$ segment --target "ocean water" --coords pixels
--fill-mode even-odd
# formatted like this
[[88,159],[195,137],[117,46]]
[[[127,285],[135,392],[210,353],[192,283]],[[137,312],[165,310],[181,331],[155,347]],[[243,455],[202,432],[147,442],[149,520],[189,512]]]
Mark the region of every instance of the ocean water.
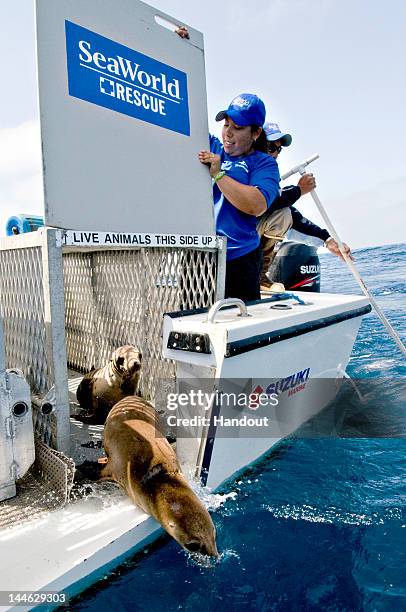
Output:
[[[360,611],[406,611],[406,440],[405,361],[375,315],[371,313],[364,318],[347,370],[358,382],[360,392],[367,394],[371,410],[366,421],[347,413],[347,423],[341,423],[346,436],[316,437],[303,434],[283,441],[264,458],[239,477],[229,481],[217,494],[206,493],[216,528],[221,561],[210,567],[200,567],[175,543],[166,536],[136,555],[71,602],[70,610],[195,611],[225,609],[229,610]],[[400,336],[406,342],[406,244],[363,249],[355,252],[357,268]],[[322,291],[360,293],[345,265],[331,255],[322,256]],[[353,393],[347,404],[354,404]]]

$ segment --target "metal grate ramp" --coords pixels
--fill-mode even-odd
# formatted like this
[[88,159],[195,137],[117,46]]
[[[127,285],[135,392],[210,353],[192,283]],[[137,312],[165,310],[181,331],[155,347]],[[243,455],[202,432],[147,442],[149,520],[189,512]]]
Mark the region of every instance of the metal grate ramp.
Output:
[[61,507],[67,503],[73,484],[75,467],[73,460],[66,457],[61,453],[48,447],[40,441],[36,441],[36,460],[29,472],[17,484],[17,496],[13,498],[0,503],[0,529],[15,527],[42,517],[51,511]]

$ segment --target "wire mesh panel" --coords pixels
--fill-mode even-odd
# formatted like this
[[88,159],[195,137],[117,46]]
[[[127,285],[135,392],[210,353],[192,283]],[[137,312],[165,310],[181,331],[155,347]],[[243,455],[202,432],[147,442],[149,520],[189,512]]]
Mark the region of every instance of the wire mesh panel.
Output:
[[[0,245],[0,310],[4,323],[4,343],[7,367],[21,369],[30,385],[34,400],[34,416],[35,432],[45,443],[69,453],[70,437],[67,361],[72,369],[83,372],[105,365],[116,348],[131,343],[141,349],[143,356],[141,391],[145,398],[155,400],[160,380],[175,382],[174,364],[161,358],[162,315],[166,312],[210,306],[221,293],[223,265],[217,266],[224,252],[217,248],[160,247],[86,250],[62,245],[58,237],[58,230],[46,227],[44,231],[5,239]],[[50,396],[55,410],[50,414],[42,413],[42,404]]]
[[52,384],[50,372],[47,361],[44,315],[44,303],[42,257],[41,246],[36,247],[5,250],[0,250],[0,308],[4,323],[4,339],[7,367],[22,369],[29,383],[33,393],[42,394],[48,390]]
[[162,317],[164,312],[207,306],[214,302],[216,291],[216,259],[218,254],[214,251],[176,248],[150,248],[146,249],[93,251],[89,253],[65,251],[64,258],[66,337],[68,365],[77,370],[84,371],[105,365],[114,349],[121,345],[132,344],[139,346],[143,355],[141,386],[143,397],[154,398],[158,379],[174,379],[174,367],[171,362],[163,360],[161,356]]
[[[4,324],[4,345],[7,367],[21,369],[29,384],[33,398],[33,415],[36,433],[45,443],[65,452],[69,450],[69,412],[64,321],[64,299],[62,267],[62,250],[56,240],[56,230],[51,228],[43,228],[35,232],[0,239],[0,310]],[[56,408],[50,413],[42,414],[41,405],[43,400],[52,396],[52,405]]]
[[80,371],[86,371],[92,368],[94,361],[94,336],[96,330],[94,312],[92,280],[92,254],[70,253],[63,256],[63,261],[65,296],[65,315],[66,345],[68,364]]

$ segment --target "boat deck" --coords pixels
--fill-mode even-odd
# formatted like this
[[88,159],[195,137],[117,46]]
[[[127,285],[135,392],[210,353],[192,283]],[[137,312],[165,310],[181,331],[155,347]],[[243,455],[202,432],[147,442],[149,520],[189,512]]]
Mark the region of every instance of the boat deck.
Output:
[[[45,518],[59,508],[65,505],[68,500],[73,501],[84,499],[88,496],[93,496],[99,485],[95,482],[98,478],[101,467],[98,463],[98,459],[104,456],[103,441],[103,425],[85,424],[74,417],[83,412],[76,399],[76,390],[84,375],[69,368],[68,375],[71,432],[70,453],[70,459],[64,457],[55,451],[38,443],[36,449],[37,461],[24,477],[17,483],[17,496],[0,503],[0,530],[24,526],[24,524],[38,518]],[[63,485],[58,480],[58,475],[51,474],[51,478],[44,478],[43,473],[48,471],[38,459],[39,453],[49,455],[46,460],[54,462],[64,462],[65,466],[53,466],[52,472],[68,467],[67,489],[63,490]],[[75,484],[72,480],[76,466],[76,472]],[[61,474],[59,480],[63,479],[65,475]]]
[[103,445],[103,425],[95,425],[84,423],[75,419],[75,415],[83,413],[76,399],[76,391],[84,375],[72,369],[68,369],[68,383],[70,408],[71,438],[71,456],[77,466],[85,462],[96,462],[100,457],[104,456]]
[[[70,492],[70,502],[65,505],[67,500],[55,494],[53,483],[43,479],[33,467],[19,484],[17,496],[0,504],[0,544],[2,552],[0,560],[0,591],[27,590],[35,591],[47,588],[55,590],[65,589],[67,584],[73,585],[120,555],[126,554],[160,529],[159,524],[132,503],[116,484],[107,482],[93,482],[82,473]],[[71,441],[72,455],[77,465],[97,465],[97,458],[103,455],[102,435],[104,426],[83,424],[71,416]],[[69,369],[69,388],[71,415],[78,414],[79,408],[76,399],[76,389],[83,375]],[[92,558],[97,552],[97,561]]]
[[[131,503],[116,485],[109,483],[95,483],[88,487],[86,496],[63,507],[47,513],[21,525],[0,529],[0,544],[2,552],[0,560],[0,591],[26,590],[33,591],[48,589],[59,591],[78,582],[94,571],[134,548],[160,529],[159,524]],[[69,591],[73,593],[78,591],[74,588]],[[93,557],[97,554],[97,560]]]

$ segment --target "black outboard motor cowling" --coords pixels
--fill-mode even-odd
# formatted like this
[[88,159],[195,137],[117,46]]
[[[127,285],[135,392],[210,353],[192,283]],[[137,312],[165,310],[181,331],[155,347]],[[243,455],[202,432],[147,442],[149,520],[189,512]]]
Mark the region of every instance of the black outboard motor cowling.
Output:
[[269,273],[269,278],[274,282],[282,282],[287,290],[296,290],[303,291],[320,292],[320,261],[315,247],[306,244],[294,242],[284,242],[280,247],[270,268]]

